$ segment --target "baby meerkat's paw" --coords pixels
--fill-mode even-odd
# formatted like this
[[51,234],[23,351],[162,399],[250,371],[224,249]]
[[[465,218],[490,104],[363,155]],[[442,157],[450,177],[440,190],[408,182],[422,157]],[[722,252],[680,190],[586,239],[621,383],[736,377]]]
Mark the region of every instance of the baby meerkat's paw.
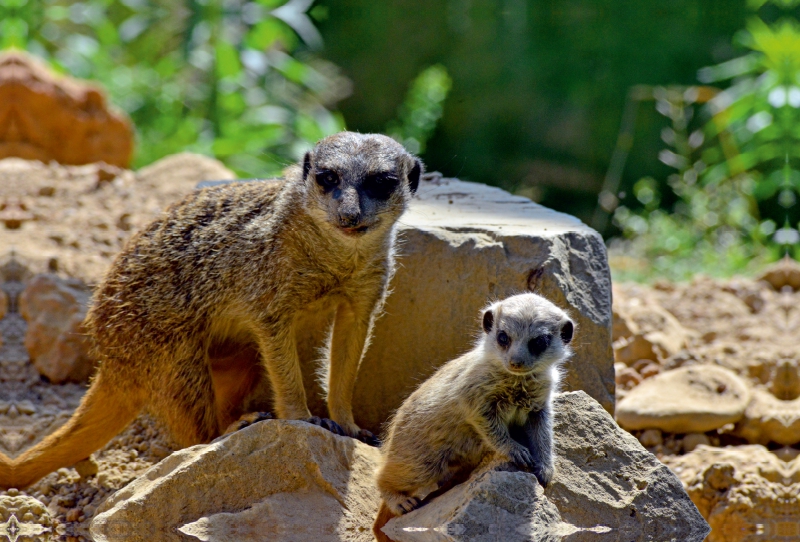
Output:
[[510,459],[517,467],[528,470],[534,470],[537,466],[533,456],[527,448],[521,445],[515,445],[512,449],[509,454]]
[[536,477],[541,486],[546,489],[547,487],[554,477],[555,471],[554,467],[551,465],[538,465],[533,469],[533,473]]
[[398,493],[396,494],[388,495],[384,494],[383,497],[386,504],[392,512],[397,515],[401,515],[409,512],[419,507],[421,503],[421,499],[414,497]]

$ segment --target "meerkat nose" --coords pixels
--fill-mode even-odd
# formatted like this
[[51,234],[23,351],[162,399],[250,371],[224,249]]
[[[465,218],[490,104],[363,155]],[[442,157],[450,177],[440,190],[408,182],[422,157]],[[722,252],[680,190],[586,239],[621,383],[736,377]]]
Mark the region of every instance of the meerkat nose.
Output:
[[357,210],[339,210],[339,222],[340,226],[345,227],[353,227],[358,226],[361,220],[361,213]]

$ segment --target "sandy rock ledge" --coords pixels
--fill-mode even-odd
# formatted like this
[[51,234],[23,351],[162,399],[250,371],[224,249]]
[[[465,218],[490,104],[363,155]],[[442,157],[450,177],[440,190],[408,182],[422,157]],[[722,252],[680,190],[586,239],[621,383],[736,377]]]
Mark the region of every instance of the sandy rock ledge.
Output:
[[[376,449],[301,422],[272,420],[261,422],[214,443],[178,451],[112,496],[98,511],[90,529],[95,542],[163,540],[241,541],[271,539],[286,541],[372,541],[371,525],[380,504],[373,478],[380,459]],[[583,391],[560,394],[555,401],[557,475],[544,492],[533,475],[502,464],[489,462],[468,480],[414,512],[388,522],[384,531],[398,542],[487,540],[488,533],[504,533],[501,540],[557,540],[564,535],[602,535],[602,540],[702,541],[709,529],[675,475],[627,433],[621,430],[606,411]]]
[[91,525],[91,533],[95,542],[136,542],[194,540],[211,541],[234,540],[243,542],[268,538],[284,541],[371,541],[371,527],[379,502],[372,480],[380,458],[379,451],[353,439],[337,436],[321,428],[297,421],[270,420],[258,423],[208,445],[199,445],[176,452],[108,499],[100,508]]

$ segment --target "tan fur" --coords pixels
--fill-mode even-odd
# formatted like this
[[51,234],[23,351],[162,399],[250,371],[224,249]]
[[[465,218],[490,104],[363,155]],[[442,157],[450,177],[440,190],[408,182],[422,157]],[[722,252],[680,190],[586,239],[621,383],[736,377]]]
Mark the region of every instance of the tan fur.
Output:
[[[299,166],[288,171],[285,182],[235,183],[196,190],[132,238],[116,259],[97,290],[85,323],[95,342],[99,371],[80,406],[66,425],[14,461],[11,477],[0,468],[0,487],[25,487],[54,469],[81,461],[120,431],[145,407],[163,421],[182,447],[212,440],[241,414],[241,404],[264,370],[268,374],[278,417],[290,419],[310,419],[296,346],[297,322],[304,311],[333,306],[337,308],[330,351],[328,407],[330,417],[353,437],[362,432],[353,420],[351,404],[355,380],[375,314],[381,307],[394,266],[393,250],[395,225],[418,181],[422,164],[388,137],[344,132],[320,141]],[[326,171],[337,172],[339,183],[334,190],[321,184]],[[384,197],[371,197],[390,185]],[[375,173],[388,174],[376,181]]]
[[[558,384],[560,364],[571,354],[568,344],[571,340],[574,324],[564,312],[537,294],[521,294],[491,305],[484,311],[484,333],[473,350],[445,364],[405,400],[391,422],[383,448],[384,462],[377,476],[377,484],[383,500],[383,510],[398,515],[417,508],[422,500],[472,471],[487,454],[497,454],[533,472],[545,487],[553,476],[551,406],[551,394]],[[528,344],[546,339],[546,345],[534,353]],[[498,338],[502,332],[510,340],[507,346],[499,345]]]

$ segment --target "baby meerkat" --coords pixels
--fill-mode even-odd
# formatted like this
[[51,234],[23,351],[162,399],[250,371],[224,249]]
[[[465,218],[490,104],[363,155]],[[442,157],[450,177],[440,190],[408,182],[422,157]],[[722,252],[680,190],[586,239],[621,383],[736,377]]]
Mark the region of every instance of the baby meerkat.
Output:
[[[0,487],[25,487],[55,469],[77,463],[107,443],[145,408],[165,423],[179,446],[210,442],[242,415],[242,404],[264,368],[270,382],[276,412],[279,418],[307,420],[339,433],[369,441],[375,438],[355,424],[351,404],[357,373],[375,317],[382,306],[394,267],[395,225],[420,181],[422,163],[387,136],[344,132],[322,139],[281,182],[235,183],[198,189],[130,239],[95,292],[85,325],[94,341],[99,368],[78,409],[67,423],[13,462],[10,476],[0,467]],[[302,314],[335,307],[328,352],[327,404],[331,420],[310,417],[296,345]]]
[[494,303],[484,310],[482,319],[483,333],[474,349],[460,357],[445,364],[405,400],[392,419],[383,448],[384,463],[378,474],[377,483],[383,501],[381,514],[385,514],[387,508],[395,516],[417,508],[423,498],[444,485],[455,476],[473,470],[486,454],[493,452],[534,473],[541,485],[545,488],[554,475],[551,397],[559,382],[561,363],[571,355],[569,344],[573,337],[574,323],[566,313],[538,294],[525,293]]

